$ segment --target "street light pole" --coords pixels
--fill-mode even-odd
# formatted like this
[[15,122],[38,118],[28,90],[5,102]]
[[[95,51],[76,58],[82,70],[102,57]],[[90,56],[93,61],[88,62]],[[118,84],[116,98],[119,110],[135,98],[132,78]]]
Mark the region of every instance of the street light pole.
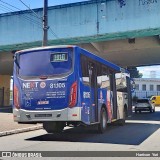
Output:
[[43,39],[42,46],[47,46],[48,36],[48,14],[47,16],[48,8],[48,0],[44,0],[43,16]]

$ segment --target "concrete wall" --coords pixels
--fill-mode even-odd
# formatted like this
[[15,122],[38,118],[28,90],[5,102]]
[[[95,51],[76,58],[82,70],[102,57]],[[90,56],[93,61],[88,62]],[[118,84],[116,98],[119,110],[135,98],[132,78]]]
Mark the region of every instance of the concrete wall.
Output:
[[4,106],[9,106],[10,104],[10,75],[0,75],[0,88],[4,88],[4,98],[3,103],[4,101]]
[[[94,0],[92,1],[84,2],[72,4],[49,7],[48,16],[48,20],[50,28],[48,34],[49,32],[49,44],[56,44],[88,42],[109,40],[114,39],[118,39],[138,37],[157,35],[160,33],[160,14],[159,10],[160,6],[160,0],[126,0],[122,6],[118,0]],[[36,18],[34,14],[27,11],[17,12],[5,14],[0,15],[0,46],[6,49],[12,47],[9,45],[14,45],[15,49],[19,47],[26,42],[31,44],[26,44],[28,47],[36,45],[41,45],[42,35],[42,24],[40,19]],[[41,18],[42,14],[42,9],[36,9],[35,11]]]

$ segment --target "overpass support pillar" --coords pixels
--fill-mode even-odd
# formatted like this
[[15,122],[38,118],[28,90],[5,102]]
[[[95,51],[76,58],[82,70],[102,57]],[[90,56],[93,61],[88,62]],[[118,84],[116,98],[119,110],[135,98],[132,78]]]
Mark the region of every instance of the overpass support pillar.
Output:
[[10,77],[12,76],[8,75],[0,75],[0,107],[3,106],[9,106],[10,104]]

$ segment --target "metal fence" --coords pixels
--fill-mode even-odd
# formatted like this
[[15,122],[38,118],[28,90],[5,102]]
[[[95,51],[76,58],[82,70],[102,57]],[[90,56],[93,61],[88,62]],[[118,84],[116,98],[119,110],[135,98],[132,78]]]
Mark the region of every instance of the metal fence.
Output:
[[132,97],[136,96],[137,97],[140,99],[141,98],[150,98],[152,96],[160,95],[160,91],[136,91],[132,93]]

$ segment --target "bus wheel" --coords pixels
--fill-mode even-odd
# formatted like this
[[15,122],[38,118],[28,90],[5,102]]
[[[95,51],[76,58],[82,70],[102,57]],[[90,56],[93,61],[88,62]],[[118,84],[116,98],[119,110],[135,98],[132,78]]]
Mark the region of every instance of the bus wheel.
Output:
[[100,114],[100,122],[98,126],[98,132],[100,133],[104,133],[106,131],[107,125],[107,114],[105,108],[102,108]]
[[44,122],[43,124],[43,128],[49,133],[58,133],[62,132],[63,128],[64,128],[65,124],[64,122]]
[[153,114],[153,109],[152,108],[149,110],[151,114],[152,112]]
[[124,106],[124,110],[125,114],[124,112],[125,116],[124,114],[125,118],[125,120],[128,116],[128,110],[126,105]]

